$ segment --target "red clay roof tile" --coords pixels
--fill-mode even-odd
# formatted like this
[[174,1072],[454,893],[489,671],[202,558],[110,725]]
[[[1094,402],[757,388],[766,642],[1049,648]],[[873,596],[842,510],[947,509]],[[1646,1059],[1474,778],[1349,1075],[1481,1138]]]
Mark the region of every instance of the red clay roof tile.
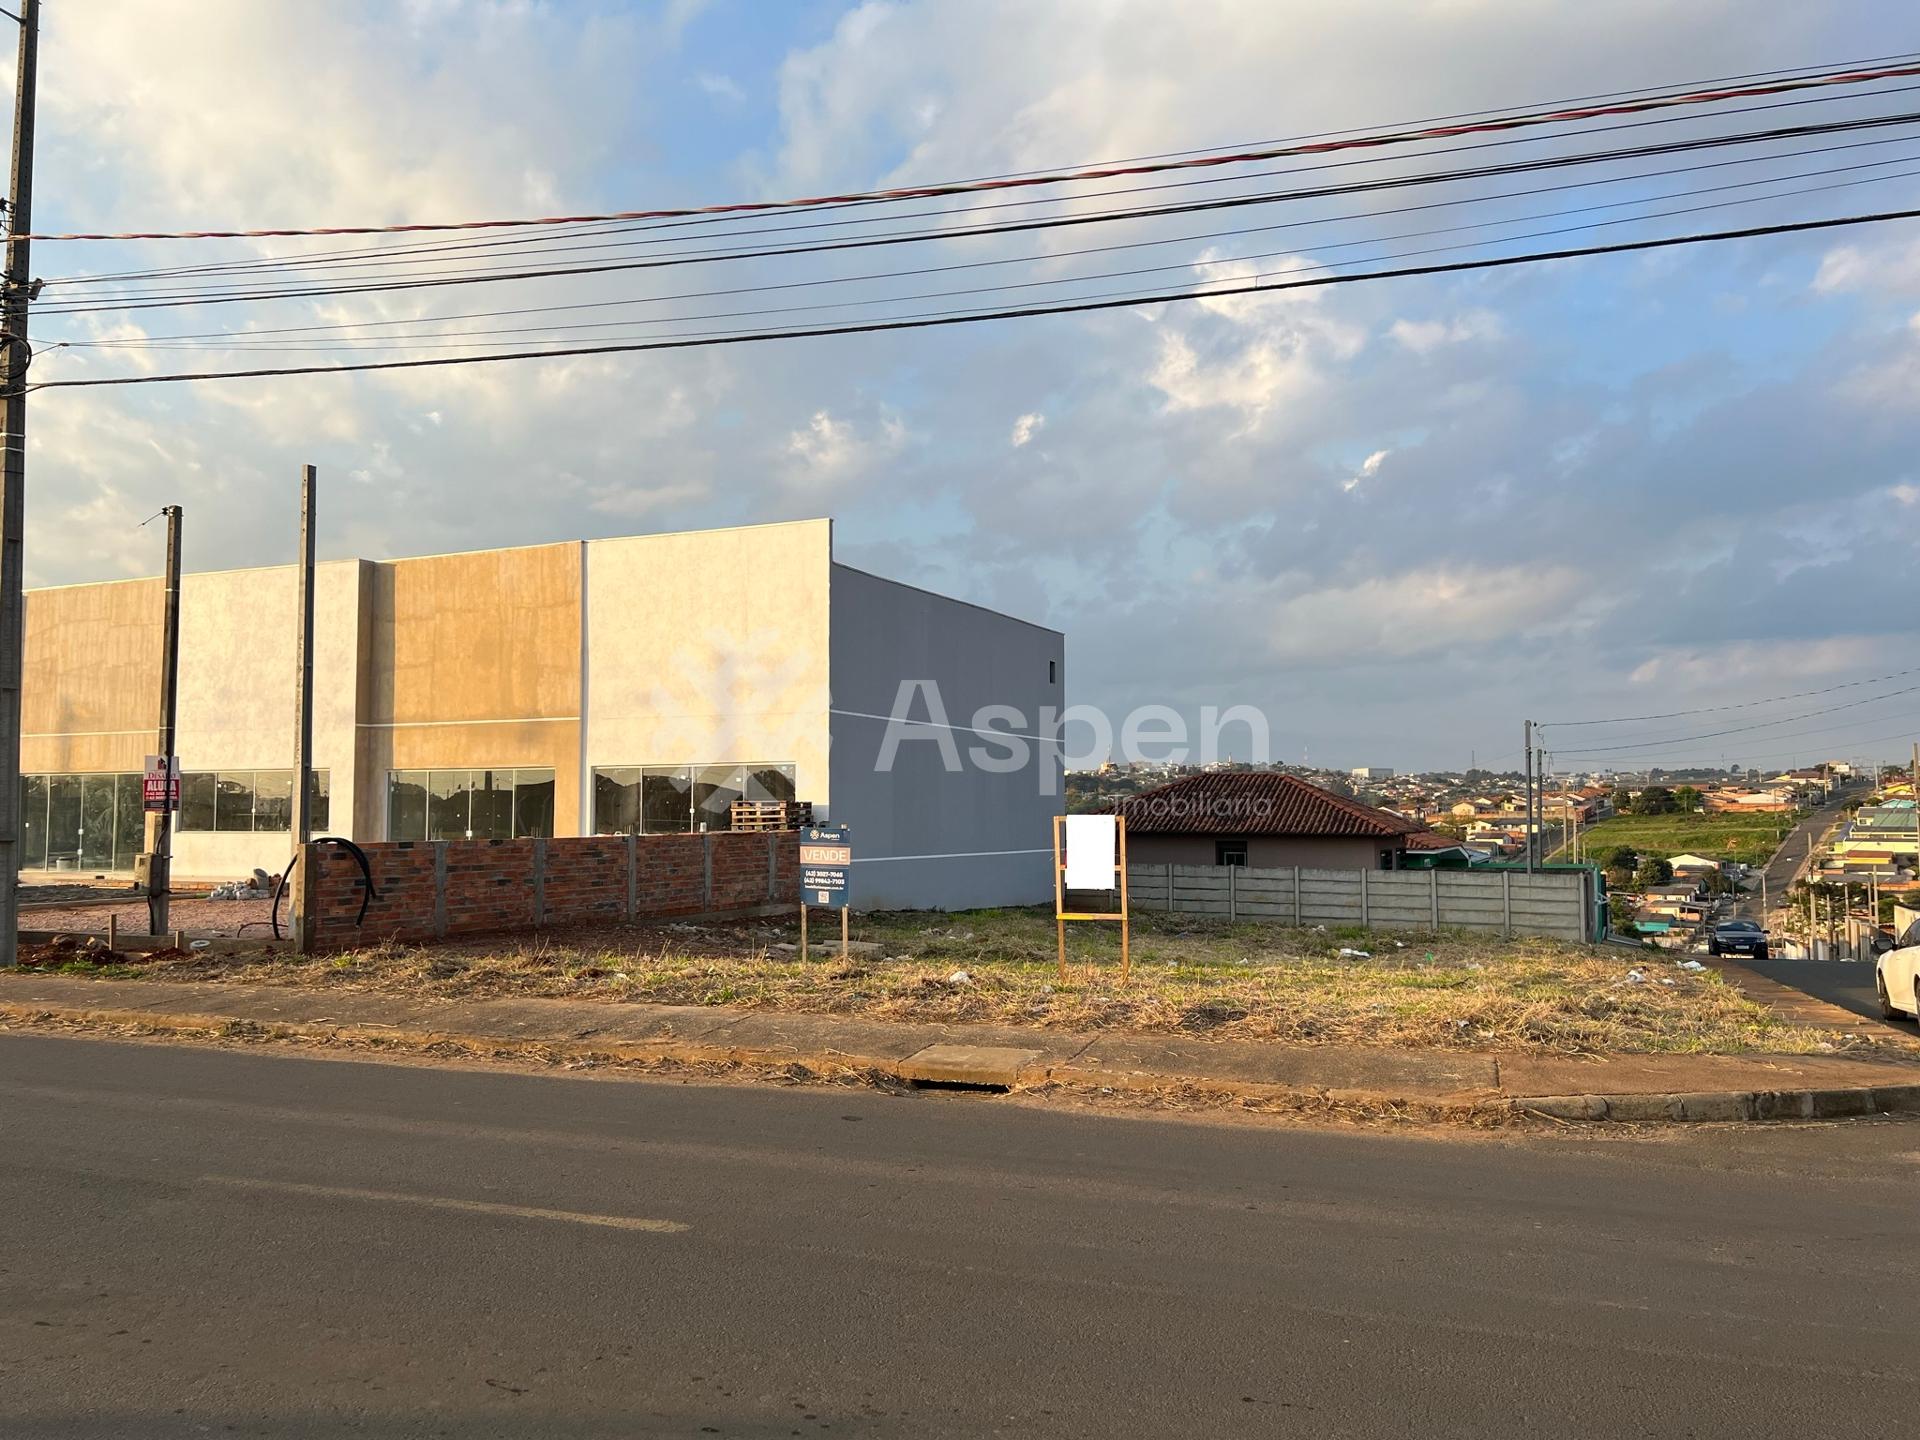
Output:
[[1205,834],[1380,838],[1403,837],[1423,828],[1402,816],[1324,790],[1292,775],[1276,772],[1218,772],[1185,777],[1121,802],[1115,809],[1126,817],[1129,834]]

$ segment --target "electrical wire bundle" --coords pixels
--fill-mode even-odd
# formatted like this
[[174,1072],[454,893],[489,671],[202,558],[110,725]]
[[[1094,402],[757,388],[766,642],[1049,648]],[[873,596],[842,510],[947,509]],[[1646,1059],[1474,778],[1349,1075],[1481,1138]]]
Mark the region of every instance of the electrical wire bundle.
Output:
[[[33,235],[63,253],[190,251],[172,262],[47,276],[33,309],[34,389],[393,369],[710,347],[810,337],[912,330],[1453,273],[1920,218],[1920,54],[1835,66],[1801,67],[1371,128],[854,193],[537,218],[291,228]],[[155,369],[160,355],[200,360],[195,368]],[[95,362],[110,357],[148,368],[102,373]],[[263,366],[258,357],[306,357]]]
[[[1741,764],[1760,760],[1771,766],[1806,757],[1811,751],[1865,754],[1868,746],[1910,740],[1920,724],[1920,703],[1909,699],[1904,709],[1879,709],[1887,702],[1920,694],[1920,665],[1810,690],[1726,704],[1636,715],[1535,722],[1533,730],[1558,767],[1570,769],[1646,770],[1652,768],[1682,768],[1702,754],[1702,747],[1723,750]],[[1874,690],[1807,709],[1798,703],[1864,689]],[[1850,718],[1783,732],[1780,727],[1842,714]],[[1781,748],[1777,741],[1811,739],[1813,743]],[[1885,734],[1865,735],[1861,731],[1899,724]],[[1794,713],[1777,713],[1774,706],[1794,705]],[[1758,754],[1746,748],[1756,745],[1772,747]],[[1880,688],[1897,681],[1908,681],[1891,689]],[[1755,718],[1754,710],[1774,718]]]

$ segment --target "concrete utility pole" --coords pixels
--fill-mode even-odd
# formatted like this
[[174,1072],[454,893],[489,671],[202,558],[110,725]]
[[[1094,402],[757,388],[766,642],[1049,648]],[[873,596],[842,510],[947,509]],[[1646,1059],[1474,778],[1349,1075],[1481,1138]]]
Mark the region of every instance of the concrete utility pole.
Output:
[[1530,874],[1534,872],[1534,835],[1533,831],[1534,809],[1534,767],[1533,722],[1527,719],[1523,724],[1525,758],[1526,816],[1526,839],[1525,844],[1526,872]]
[[167,523],[166,560],[158,752],[167,781],[169,805],[147,815],[148,862],[147,871],[150,935],[159,936],[170,934],[170,849],[173,820],[171,793],[177,753],[176,727],[177,715],[179,627],[181,576],[181,508],[177,505],[162,507]]
[[299,544],[297,559],[298,619],[296,655],[296,722],[291,831],[294,850],[289,928],[299,950],[306,951],[305,859],[312,836],[312,747],[314,612],[314,572],[316,471],[313,465],[302,466]]
[[1544,847],[1544,834],[1546,823],[1545,798],[1548,787],[1547,779],[1548,753],[1541,747],[1536,754],[1535,774],[1536,784],[1536,814],[1535,818],[1537,861],[1543,869],[1547,857]]
[[312,781],[312,686],[313,682],[316,468],[310,464],[302,467],[297,580],[299,610],[296,653],[296,726],[292,829],[296,855],[312,838],[310,792]]
[[0,301],[0,499],[0,968],[16,964],[20,846],[20,778],[21,694],[24,634],[24,573],[23,544],[26,423],[25,385],[30,356],[27,340],[29,304],[33,288],[30,276],[30,242],[23,237],[31,233],[32,170],[40,0],[21,0],[16,91],[3,297]]

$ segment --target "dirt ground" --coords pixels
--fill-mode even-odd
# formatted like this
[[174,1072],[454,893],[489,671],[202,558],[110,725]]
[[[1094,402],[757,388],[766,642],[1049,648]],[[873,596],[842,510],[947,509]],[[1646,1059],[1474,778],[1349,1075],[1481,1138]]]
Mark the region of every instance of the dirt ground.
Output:
[[989,1023],[1082,1031],[1130,1031],[1284,1043],[1515,1049],[1545,1053],[1896,1053],[1912,1047],[1786,1022],[1686,956],[1459,933],[1389,935],[1157,915],[1135,918],[1132,980],[1122,985],[1114,926],[1078,926],[1069,938],[1074,963],[1063,982],[1056,969],[1053,917],[1045,910],[859,915],[852,933],[867,946],[842,962],[835,936],[802,963],[792,948],[797,927],[778,923],[610,925],[419,946],[386,944],[334,955],[300,956],[283,951],[163,952],[149,957],[58,952],[32,958],[37,967],[116,977],[258,982],[441,997],[542,996],[855,1015],[876,1020]]
[[[126,935],[149,935],[148,905],[145,897],[124,896],[75,899],[72,903],[47,908],[33,900],[29,890],[22,890],[19,924],[25,930],[50,931],[106,932],[109,915],[117,916],[119,930]],[[191,938],[270,938],[272,933],[269,920],[270,900],[214,900],[201,896],[177,896],[171,901],[169,930],[184,930]],[[287,908],[283,900],[281,916],[284,926]]]

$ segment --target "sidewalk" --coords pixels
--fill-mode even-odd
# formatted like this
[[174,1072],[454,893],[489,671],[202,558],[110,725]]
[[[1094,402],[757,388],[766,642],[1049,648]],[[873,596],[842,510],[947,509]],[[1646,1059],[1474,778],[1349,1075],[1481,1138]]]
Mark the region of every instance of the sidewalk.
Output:
[[1631,1055],[1568,1057],[1439,1050],[1294,1047],[1139,1033],[1082,1033],[972,1025],[893,1024],[828,1015],[541,999],[446,1001],[256,985],[103,980],[27,973],[0,976],[0,1024],[80,1023],[188,1033],[374,1042],[408,1049],[453,1045],[481,1055],[794,1067],[820,1074],[864,1072],[905,1081],[1028,1089],[1050,1085],[1110,1090],[1191,1091],[1228,1103],[1296,1101],[1414,1111],[1433,1119],[1538,1113],[1562,1119],[1668,1120],[1802,1118],[1920,1110],[1920,1059],[1873,1061],[1818,1057]]

